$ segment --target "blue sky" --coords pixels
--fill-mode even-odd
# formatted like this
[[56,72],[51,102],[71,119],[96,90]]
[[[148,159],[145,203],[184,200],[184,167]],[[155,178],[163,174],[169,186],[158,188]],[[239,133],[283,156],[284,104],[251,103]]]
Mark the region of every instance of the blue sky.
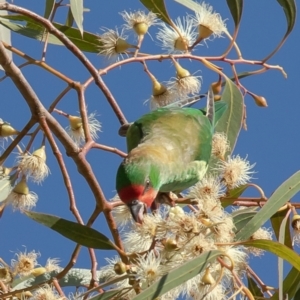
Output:
[[[234,152],[242,157],[248,156],[249,162],[256,163],[254,183],[260,185],[268,197],[286,179],[299,169],[299,137],[298,130],[300,123],[299,106],[300,27],[298,23],[282,48],[270,59],[269,63],[282,66],[288,75],[286,80],[278,70],[271,70],[263,74],[243,79],[242,83],[251,91],[266,98],[269,108],[258,108],[251,97],[247,96],[245,102],[247,109],[247,131],[242,130]],[[39,263],[44,264],[48,257],[58,257],[63,267],[68,261],[76,244],[36,223],[8,207],[0,221],[1,243],[0,257],[9,262],[15,251],[24,250],[23,244],[29,252],[34,249],[42,254]],[[244,58],[256,60],[261,59],[271,52],[281,39],[286,29],[286,23],[283,11],[276,1],[245,1],[240,31],[237,41],[242,51]],[[149,110],[149,106],[143,103],[151,94],[150,81],[144,72],[141,64],[135,63],[114,69],[103,77],[123,111],[128,121],[133,121]],[[40,197],[35,211],[53,214],[72,220],[73,216],[69,210],[69,202],[56,161],[48,147],[48,162],[52,175],[39,186],[35,185],[30,186]],[[85,7],[91,10],[84,15],[84,30],[96,33],[101,33],[100,27],[113,28],[122,24],[122,19],[118,12],[143,8],[139,0],[111,1],[105,6],[102,1],[85,0]],[[95,85],[91,85],[86,92],[87,105],[90,112],[97,111],[102,127],[99,142],[125,151],[125,140],[117,135],[119,123],[101,92]],[[31,114],[25,102],[10,80],[6,80],[0,83],[0,118],[11,123],[15,128],[20,129],[25,125]],[[87,156],[108,200],[115,195],[115,174],[121,158],[111,153],[93,150]],[[50,104],[66,85],[36,66],[29,66],[23,69],[24,74],[46,107]],[[67,50],[60,46],[49,45],[46,62],[76,81],[83,82],[90,76],[78,60]],[[73,161],[66,157],[65,161],[70,173],[79,210],[84,220],[88,219],[95,206],[93,197],[82,177],[78,174]],[[274,258],[268,255],[263,258],[250,259],[254,269],[264,278],[269,278],[268,285],[276,284],[277,280],[275,276],[277,268]],[[13,45],[32,57],[40,59],[43,43],[13,34],[12,39]],[[202,93],[206,91],[210,83],[217,80],[215,75],[207,71],[201,64],[188,61],[181,62],[183,66],[203,77]],[[211,56],[221,54],[229,41],[224,38],[207,42],[207,46],[199,46],[195,54]],[[155,74],[159,80],[166,81],[174,74],[174,69],[169,61],[148,63],[148,68]],[[76,93],[72,90],[57,107],[70,114],[76,114],[78,110]],[[228,29],[232,32],[233,24],[226,2],[213,0],[209,3],[227,20]],[[43,1],[27,1],[15,0],[14,4],[26,7],[38,13],[43,14]],[[183,16],[189,11],[173,1],[166,1],[171,17]],[[146,36],[142,50],[157,54],[162,52],[150,36]],[[97,68],[103,68],[110,63],[102,57],[88,52],[87,56]],[[90,264],[86,248],[82,250],[76,267],[90,268]],[[109,236],[107,226],[101,216],[93,227]],[[97,251],[99,267],[104,264],[104,257],[111,257],[111,252]],[[66,118],[55,114],[56,119],[64,126],[68,126]],[[241,65],[236,69],[240,72],[255,69],[251,66]],[[62,9],[58,16],[58,22],[64,22],[66,9]],[[38,136],[33,148],[38,149],[42,136]],[[150,33],[154,40],[157,29],[151,28]],[[24,61],[14,56],[17,66]],[[268,275],[261,265],[262,261],[268,268]],[[131,34],[130,39],[133,44],[136,38]],[[257,196],[254,190],[247,194]],[[8,162],[12,164],[14,160],[13,156]],[[229,57],[234,58],[234,51]],[[0,70],[0,78],[4,74]]]

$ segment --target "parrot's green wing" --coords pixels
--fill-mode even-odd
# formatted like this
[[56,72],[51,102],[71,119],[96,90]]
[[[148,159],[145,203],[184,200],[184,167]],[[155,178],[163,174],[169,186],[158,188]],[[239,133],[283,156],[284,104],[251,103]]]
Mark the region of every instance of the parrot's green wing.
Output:
[[[131,123],[128,129],[126,127],[127,150],[129,153],[133,148],[137,147],[144,137],[149,131],[153,122],[167,114],[171,111],[181,110],[185,110],[191,112],[188,114],[197,115],[206,115],[206,109],[200,109],[200,110],[192,108],[161,108],[145,115],[133,123]],[[215,103],[215,115],[214,120],[215,126],[227,108],[227,104],[223,101],[219,101]]]

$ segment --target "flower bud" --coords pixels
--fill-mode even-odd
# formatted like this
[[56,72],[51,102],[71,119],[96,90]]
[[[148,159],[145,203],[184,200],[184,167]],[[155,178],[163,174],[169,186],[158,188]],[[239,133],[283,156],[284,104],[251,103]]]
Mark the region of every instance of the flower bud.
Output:
[[293,216],[292,220],[291,225],[294,230],[299,230],[300,215],[297,214]]
[[19,131],[15,130],[12,126],[9,126],[11,125],[7,123],[4,123],[0,124],[0,137],[8,137],[10,136],[19,134]]
[[214,224],[210,219],[206,218],[200,218],[200,222],[207,227],[210,227],[214,225]]
[[164,85],[157,81],[157,79],[151,74],[148,75],[150,76],[152,83],[152,95],[155,96],[159,96],[166,92],[167,90],[167,89]]
[[213,285],[215,284],[215,280],[211,274],[209,268],[207,268],[205,272],[205,273],[201,279],[201,282],[205,284],[206,285]]
[[182,68],[178,62],[174,60],[173,62],[177,72],[177,76],[179,79],[187,77],[191,75],[189,71],[186,69]]
[[174,47],[176,50],[183,51],[188,51],[189,46],[188,44],[188,40],[185,38],[180,36],[180,37],[177,38],[175,42]]
[[29,193],[29,189],[25,179],[23,179],[14,187],[13,192],[17,194],[24,195],[28,195]]
[[176,240],[173,238],[167,238],[162,241],[162,245],[163,244],[166,251],[170,252],[178,249],[178,245]]
[[148,31],[149,26],[146,23],[142,22],[140,23],[136,23],[133,27],[134,30],[138,36],[142,36],[146,34]]
[[69,118],[70,126],[73,131],[75,131],[82,127],[82,121],[81,117],[75,116],[68,115],[70,116],[67,118]]
[[117,275],[121,275],[125,273],[127,270],[127,269],[126,265],[122,262],[119,262],[114,265],[114,270]]
[[221,95],[214,95],[214,101],[220,101],[221,99]]
[[122,53],[124,53],[127,49],[131,48],[135,48],[137,47],[130,44],[128,44],[127,41],[121,38],[120,38],[116,41],[115,48],[115,52],[119,54]]
[[220,81],[216,81],[218,82],[213,82],[211,85],[212,90],[214,94],[219,94],[221,92],[222,86],[222,82]]
[[255,101],[256,105],[260,107],[268,107],[268,105],[266,99],[264,97],[256,95],[251,93],[250,95],[252,96]]
[[47,272],[46,268],[42,267],[37,268],[33,269],[30,273],[34,276],[36,277],[43,274]]
[[212,33],[213,35],[213,31],[209,28],[205,26],[200,24],[198,28],[199,35],[199,39],[203,40],[204,39],[208,38]]
[[32,155],[37,157],[41,159],[41,160],[45,162],[46,160],[46,156],[45,147],[44,145],[42,146],[38,149],[33,152]]

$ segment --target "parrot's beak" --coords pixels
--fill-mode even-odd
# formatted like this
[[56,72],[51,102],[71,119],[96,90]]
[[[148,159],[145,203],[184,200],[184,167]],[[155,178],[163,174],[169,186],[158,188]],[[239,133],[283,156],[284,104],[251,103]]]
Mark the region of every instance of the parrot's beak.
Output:
[[146,213],[147,209],[144,203],[138,200],[134,200],[129,204],[128,205],[129,208],[132,216],[135,222],[142,224],[143,219],[143,215]]

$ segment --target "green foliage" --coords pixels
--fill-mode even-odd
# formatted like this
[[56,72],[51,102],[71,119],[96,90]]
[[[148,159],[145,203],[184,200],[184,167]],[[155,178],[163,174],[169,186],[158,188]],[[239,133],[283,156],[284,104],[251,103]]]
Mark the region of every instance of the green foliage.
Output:
[[115,248],[114,244],[103,234],[89,227],[73,222],[51,215],[28,211],[24,213],[32,219],[48,227],[64,236],[69,239],[79,244],[90,248],[106,250],[114,250]]
[[174,288],[199,274],[205,270],[206,266],[217,258],[222,255],[222,251],[214,250],[202,254],[198,257],[191,260],[183,264],[179,267],[171,271],[167,274],[163,276],[160,280],[155,283],[141,293],[132,299],[137,300],[149,299],[153,300]]
[[269,219],[275,214],[280,207],[281,207],[288,201],[297,193],[299,192],[300,188],[300,170],[288,179],[279,187],[277,189],[272,195],[267,202],[263,207],[247,224],[236,236],[236,240],[246,240],[257,230]]
[[150,11],[151,11],[157,15],[160,19],[171,26],[173,26],[173,23],[171,19],[168,14],[167,10],[165,6],[165,1],[163,0],[140,0],[143,5]]
[[[83,0],[45,1],[41,14],[17,6],[17,4],[0,0],[0,66],[5,72],[0,79],[1,85],[8,76],[26,101],[28,123],[19,131],[3,134],[0,121],[0,218],[5,207],[10,205],[38,223],[47,227],[77,244],[64,268],[37,265],[37,253],[27,251],[17,254],[11,265],[0,258],[0,294],[9,300],[22,290],[41,291],[41,286],[55,283],[54,287],[83,287],[84,293],[81,297],[93,300],[156,299],[168,293],[168,299],[182,296],[191,297],[192,292],[203,299],[209,294],[210,299],[232,298],[241,296],[253,299],[298,299],[300,295],[300,257],[293,247],[296,237],[291,234],[290,220],[300,206],[294,204],[293,198],[300,190],[300,170],[282,183],[267,200],[259,186],[260,197],[251,197],[250,183],[252,169],[246,160],[239,160],[239,171],[225,169],[222,164],[234,158],[233,154],[241,129],[246,123],[245,97],[265,99],[253,93],[242,79],[272,70],[278,70],[286,77],[282,67],[265,63],[278,51],[295,27],[296,17],[296,0],[277,0],[285,16],[287,28],[278,46],[264,58],[251,58],[251,44],[245,60],[237,37],[242,18],[247,9],[242,0],[227,0],[229,22],[224,26],[224,19],[208,5],[191,0],[139,0],[148,11],[121,15],[127,24],[118,30],[105,28],[101,21],[101,11],[93,12],[99,15],[99,26],[103,34],[85,31],[84,14],[87,10]],[[210,159],[208,175],[215,176],[213,185],[204,179],[185,196],[174,188],[173,193],[161,193],[154,203],[177,205],[165,211],[152,205],[153,214],[144,215],[144,224],[135,224],[121,201],[108,201],[103,193],[102,186],[95,174],[99,167],[90,162],[90,150],[109,151],[124,158],[128,155],[115,147],[97,143],[97,133],[101,127],[96,115],[87,113],[87,91],[92,84],[101,92],[124,130],[128,123],[113,90],[118,88],[104,75],[113,72],[126,72],[132,64],[141,67],[141,74],[145,72],[153,86],[153,93],[149,96],[152,109],[163,107],[175,108],[194,105],[214,86],[217,91],[210,95],[216,102],[216,120],[224,109],[223,101],[228,108],[216,125],[215,132],[226,134],[230,148]],[[35,156],[33,150],[40,147],[40,139],[43,146],[51,148],[57,161],[63,180],[68,198],[59,197],[68,204],[76,221],[70,221],[57,216],[26,210],[35,206],[36,198],[25,182],[41,183],[36,173],[40,167],[47,174],[46,155]],[[82,223],[81,212],[77,211],[75,191],[72,186],[73,175],[68,162],[70,157],[81,176],[80,186],[87,187],[95,200],[95,207],[86,224],[92,225],[101,215],[110,232],[110,237]],[[247,253],[258,249],[266,251],[278,257],[278,288],[266,291],[263,281],[268,286],[268,277],[262,279],[245,267],[252,262],[246,260]],[[49,108],[46,101],[48,89],[56,90],[57,86],[47,79],[44,94],[35,91],[24,69],[28,66],[40,67],[68,85],[52,102]],[[80,61],[89,76],[80,82],[63,64],[56,69],[46,58],[46,54],[61,55],[58,47],[47,47],[48,43],[68,49],[67,53]],[[144,49],[149,27],[159,25],[155,17],[170,27],[169,31],[162,31],[160,43],[168,51]],[[22,49],[22,43],[11,44],[10,32],[35,40],[42,45],[42,58],[33,58]],[[205,55],[196,46],[207,43],[219,36],[226,37],[227,49],[217,48],[215,56]],[[135,92],[148,90],[137,81],[132,89],[131,74],[122,78],[131,103],[125,102],[136,114]],[[160,163],[165,164],[165,157],[172,156],[174,146],[164,142],[159,133],[157,145],[151,145],[162,157]],[[81,246],[88,247],[91,263],[90,269],[72,268],[80,252]],[[277,241],[254,238],[253,234],[270,220]],[[114,250],[115,258],[109,257],[108,264],[97,269],[97,256],[95,250]],[[187,10],[193,17],[186,18],[182,28],[173,19],[174,1],[180,5],[182,18]],[[135,31],[137,25],[145,25],[145,33],[138,35],[133,45],[129,43],[123,29]],[[157,81],[156,76],[165,81],[162,64],[173,63],[176,71],[166,84]],[[94,64],[82,52],[101,55],[107,65],[99,70],[98,61]],[[147,176],[141,200],[148,197],[153,185]],[[60,105],[71,90],[78,96],[70,105]],[[10,59],[12,51],[26,62],[18,66]],[[186,169],[184,152],[181,157],[173,157],[180,162],[178,168]],[[4,171],[4,164],[12,163],[12,175],[8,176]],[[34,169],[29,170],[20,162],[28,157]],[[59,117],[66,117],[70,131],[64,129]],[[1,100],[0,117],[4,117],[6,100]],[[207,72],[213,73],[217,85],[207,80]],[[26,187],[16,191],[16,183],[24,182]],[[192,72],[193,67],[201,71],[201,77]],[[293,234],[299,234],[299,230],[293,222]],[[226,292],[217,290],[225,283],[227,288]],[[155,124],[154,131],[161,131],[161,124]],[[190,144],[186,143],[184,151],[191,152]],[[287,263],[292,267],[284,277]],[[196,13],[201,9],[201,25]],[[189,62],[193,62],[191,70],[185,69]],[[105,124],[104,128],[114,128],[114,124]],[[80,111],[80,116],[72,116],[73,111]],[[34,276],[37,266],[42,274]],[[165,145],[166,153],[162,153],[160,145]],[[231,206],[249,206],[231,210]],[[185,28],[190,26],[194,31],[194,35]],[[200,30],[205,30],[206,37],[201,36]],[[136,131],[139,135],[142,129],[137,126]],[[9,247],[9,240],[2,244]],[[246,273],[245,277],[239,278],[241,273]],[[140,147],[140,140],[134,147]],[[154,68],[155,63],[161,72]]]

